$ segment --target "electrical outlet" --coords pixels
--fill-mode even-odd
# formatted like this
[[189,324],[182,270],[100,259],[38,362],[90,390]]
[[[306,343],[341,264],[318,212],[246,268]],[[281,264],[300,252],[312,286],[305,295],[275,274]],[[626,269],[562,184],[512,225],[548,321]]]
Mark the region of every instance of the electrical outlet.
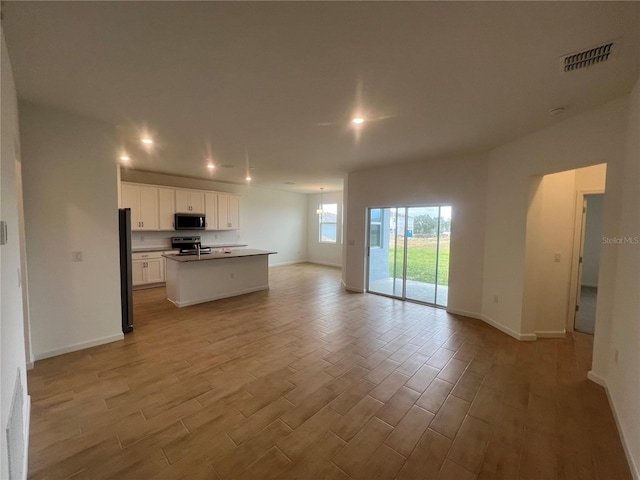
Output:
[[561,260],[561,254],[559,253],[554,253],[554,261],[555,263],[559,263]]
[[494,295],[493,297],[493,301],[496,305],[497,304],[499,303],[499,299],[498,295]]
[[72,260],[75,262],[82,262],[83,260],[83,256],[81,251],[73,251],[72,254]]

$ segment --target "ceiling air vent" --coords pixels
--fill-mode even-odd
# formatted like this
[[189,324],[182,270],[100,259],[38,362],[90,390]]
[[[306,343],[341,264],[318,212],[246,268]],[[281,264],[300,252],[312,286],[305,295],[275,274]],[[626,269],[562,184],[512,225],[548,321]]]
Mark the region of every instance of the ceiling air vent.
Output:
[[561,65],[560,66],[563,72],[569,72],[589,67],[593,65],[607,61],[614,55],[617,42],[611,41],[588,49],[563,56],[560,60]]

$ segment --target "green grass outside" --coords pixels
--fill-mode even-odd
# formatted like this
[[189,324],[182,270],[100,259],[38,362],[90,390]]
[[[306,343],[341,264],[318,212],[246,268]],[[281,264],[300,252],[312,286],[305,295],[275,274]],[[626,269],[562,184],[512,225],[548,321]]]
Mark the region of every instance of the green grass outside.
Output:
[[[434,240],[430,239],[409,238],[408,240],[407,269],[407,279],[425,283],[435,283],[435,269],[437,246]],[[441,242],[439,255],[438,278],[438,285],[444,286],[448,286],[449,270],[449,242],[448,239]],[[402,278],[403,258],[404,249],[401,245],[397,250],[397,267],[396,278]],[[389,254],[390,258],[389,276],[393,277],[394,273],[393,268],[396,249],[390,248]]]

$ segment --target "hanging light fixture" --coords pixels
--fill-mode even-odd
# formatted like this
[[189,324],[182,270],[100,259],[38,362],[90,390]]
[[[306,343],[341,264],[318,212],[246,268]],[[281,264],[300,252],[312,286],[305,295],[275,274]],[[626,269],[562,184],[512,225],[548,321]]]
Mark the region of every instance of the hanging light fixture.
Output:
[[317,215],[321,216],[324,214],[323,207],[324,206],[323,199],[323,192],[324,188],[322,186],[320,189],[320,208],[318,208],[316,212],[317,214]]

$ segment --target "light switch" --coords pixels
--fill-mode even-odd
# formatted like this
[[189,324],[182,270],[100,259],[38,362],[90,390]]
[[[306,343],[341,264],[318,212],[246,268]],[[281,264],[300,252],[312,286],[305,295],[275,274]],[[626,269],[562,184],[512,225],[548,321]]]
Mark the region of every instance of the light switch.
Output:
[[559,253],[554,253],[554,263],[555,261],[557,263],[561,261],[561,254]]
[[74,262],[82,262],[83,260],[83,256],[81,251],[76,251],[72,252],[72,258]]

